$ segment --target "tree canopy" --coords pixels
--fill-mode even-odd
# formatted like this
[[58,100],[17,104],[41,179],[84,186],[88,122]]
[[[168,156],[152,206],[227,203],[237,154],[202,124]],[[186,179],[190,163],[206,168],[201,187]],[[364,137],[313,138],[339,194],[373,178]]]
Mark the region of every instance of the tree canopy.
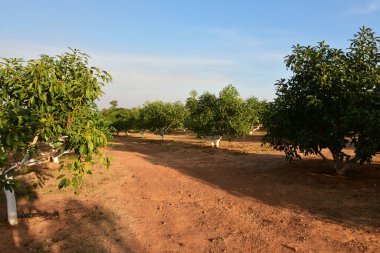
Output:
[[111,101],[110,102],[111,108],[114,109],[112,108],[117,108],[118,106],[118,101],[117,100],[113,100]]
[[101,114],[108,122],[109,120],[111,127],[112,125],[112,131],[117,133],[122,132],[127,132],[134,129],[137,129],[138,127],[139,114],[140,112],[139,108],[118,108],[111,105],[111,108],[101,110]]
[[220,92],[218,97],[215,95],[205,91],[202,95],[198,96],[197,92],[191,91],[190,96],[187,100],[186,105],[189,111],[189,117],[186,122],[189,128],[199,135],[208,137],[225,135],[231,138],[249,134],[253,124],[259,124],[259,119],[258,108],[260,108],[262,102],[252,98],[245,101],[241,98],[236,88],[232,85],[228,85]]
[[246,98],[245,104],[248,120],[249,121],[252,128],[254,127],[258,127],[262,125],[263,117],[268,107],[268,102],[264,100],[259,100],[259,99],[255,97],[251,97],[247,99]]
[[76,189],[82,181],[83,174],[91,174],[88,162],[92,160],[94,154],[99,154],[99,147],[105,146],[109,135],[107,123],[99,117],[94,101],[102,94],[101,86],[111,81],[111,75],[105,71],[95,67],[90,67],[88,63],[89,56],[77,50],[72,51],[53,57],[43,54],[39,59],[27,60],[13,58],[0,61],[0,187],[10,190],[14,189],[18,182],[15,177],[20,170],[31,165],[40,164],[47,161],[43,156],[40,149],[48,147],[54,152],[53,156],[57,157],[68,151],[75,150],[75,159],[67,162],[61,162],[59,169],[62,173],[58,178],[60,179],[59,188],[72,184]]
[[167,103],[160,101],[156,101],[152,102],[146,102],[143,106],[140,111],[140,129],[150,130],[152,132],[160,134],[163,139],[168,130],[178,128],[182,128],[184,125],[185,118],[187,114],[186,108],[184,106],[181,102]]
[[[356,163],[370,162],[373,156],[379,151],[380,137],[379,129],[380,123],[380,40],[371,29],[362,27],[352,40],[349,48],[345,51],[331,47],[324,42],[320,42],[316,47],[295,45],[291,54],[285,58],[286,67],[294,73],[289,79],[282,79],[277,82],[277,98],[270,104],[268,112],[264,116],[267,133],[265,140],[276,149],[284,151],[287,158],[292,159],[301,153],[305,155],[316,154],[327,160],[322,153],[322,149],[328,149],[333,157],[333,164],[338,173],[344,173],[346,168]],[[355,150],[353,156],[344,150],[349,145]]]

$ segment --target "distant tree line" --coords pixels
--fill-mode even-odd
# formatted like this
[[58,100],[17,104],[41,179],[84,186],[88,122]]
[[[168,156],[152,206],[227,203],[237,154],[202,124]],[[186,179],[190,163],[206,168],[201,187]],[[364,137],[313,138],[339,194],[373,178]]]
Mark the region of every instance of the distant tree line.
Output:
[[185,104],[178,102],[171,103],[159,101],[147,102],[140,107],[130,108],[119,108],[117,101],[110,101],[111,107],[107,109],[103,109],[101,113],[111,124],[115,133],[133,131],[138,131],[143,134],[147,131],[160,135],[164,139],[165,134],[176,129],[185,129],[193,131],[200,137],[206,137],[210,139],[213,146],[218,147],[220,139],[224,136],[230,140],[235,137],[247,135],[255,128],[261,124],[261,118],[265,109],[268,104],[266,101],[261,101],[254,97],[245,100],[241,98],[236,88],[232,85],[228,85],[220,92],[218,96],[209,92],[205,92],[199,96],[196,91],[191,91],[190,95]]
[[[338,174],[343,174],[356,164],[371,163],[372,159],[380,150],[380,39],[370,28],[362,27],[352,40],[347,50],[330,47],[327,43],[321,42],[316,46],[293,46],[292,54],[285,57],[286,67],[294,74],[289,78],[279,80],[276,84],[276,97],[273,102],[261,101],[253,97],[243,100],[234,86],[228,85],[217,95],[207,92],[200,95],[195,91],[191,91],[185,105],[178,102],[174,104],[159,102],[148,102],[140,108],[128,109],[111,108],[103,111],[104,115],[110,114],[109,118],[117,132],[130,129],[150,130],[163,136],[166,132],[179,127],[183,127],[194,132],[199,136],[209,138],[214,146],[218,147],[222,138],[232,139],[239,136],[243,136],[262,125],[267,131],[263,141],[275,149],[284,152],[287,159],[291,160],[312,154],[317,155],[332,165]],[[324,149],[331,153],[332,159],[329,159]],[[346,148],[351,148],[353,152],[348,152]]]

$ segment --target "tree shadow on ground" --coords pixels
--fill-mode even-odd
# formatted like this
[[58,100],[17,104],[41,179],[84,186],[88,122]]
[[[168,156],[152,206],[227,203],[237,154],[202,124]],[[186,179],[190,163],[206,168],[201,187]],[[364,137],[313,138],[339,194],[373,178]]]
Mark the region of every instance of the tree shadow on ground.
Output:
[[[68,252],[72,253],[93,252],[133,252],[140,251],[139,244],[132,239],[127,241],[125,237],[131,234],[128,228],[122,227],[117,223],[119,219],[112,210],[103,206],[96,202],[84,203],[74,197],[47,203],[37,195],[35,182],[29,180],[21,182],[22,187],[16,191],[16,195],[18,203],[18,208],[19,224],[15,226],[10,226],[7,221],[6,204],[5,196],[2,190],[0,194],[0,253],[37,252]],[[45,180],[40,171],[37,176]]]
[[290,163],[285,159],[283,154],[269,150],[267,153],[249,153],[223,149],[213,149],[209,147],[170,140],[162,141],[123,136],[115,138],[111,149],[142,154],[145,159],[152,163],[169,167],[194,178],[238,196],[251,197],[263,203],[278,207],[283,207],[310,213],[314,217],[348,226],[357,226],[380,230],[380,176],[379,165],[371,166],[363,166],[343,177],[337,176],[331,167],[321,160],[308,158]]

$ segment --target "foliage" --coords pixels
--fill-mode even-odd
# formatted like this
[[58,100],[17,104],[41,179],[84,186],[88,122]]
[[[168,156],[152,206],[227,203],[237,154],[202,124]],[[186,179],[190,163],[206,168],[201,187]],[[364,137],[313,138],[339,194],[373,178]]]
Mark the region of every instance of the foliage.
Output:
[[220,92],[218,98],[213,94],[206,92],[199,96],[195,91],[192,91],[189,98],[187,99],[186,106],[189,111],[189,116],[186,122],[189,128],[199,135],[204,136],[221,136],[226,135],[230,138],[248,134],[253,124],[259,123],[259,112],[256,110],[261,106],[261,102],[255,99],[250,99],[246,102],[242,99],[234,86],[228,85]]
[[128,118],[126,126],[126,130],[132,130],[139,129],[140,110],[140,108],[136,107],[134,108],[129,108],[128,111]]
[[137,122],[139,118],[139,110],[136,108],[129,109],[127,108],[122,108],[110,107],[112,108],[104,109],[100,112],[104,118],[109,121],[114,130],[118,135],[119,133],[120,132],[127,131],[138,128],[137,126]]
[[[292,54],[285,58],[286,65],[294,74],[288,79],[282,79],[277,82],[277,97],[271,105],[264,117],[265,125],[268,131],[265,140],[276,149],[284,151],[288,159],[299,157],[299,153],[320,155],[326,160],[321,151],[326,148],[331,152],[333,159],[333,165],[338,173],[343,174],[348,167],[358,162],[370,162],[375,153],[379,151],[380,135],[378,131],[380,124],[380,40],[371,29],[363,27],[355,36],[346,52],[329,46],[324,42],[320,42],[316,47],[295,45]],[[347,146],[354,147],[354,155],[350,155],[343,150]]]
[[[75,159],[60,164],[60,171],[66,168],[71,178],[63,172],[59,177],[60,181],[59,188],[65,187],[71,184],[76,188],[82,181],[83,174],[91,173],[89,166],[94,154],[99,155],[99,147],[104,147],[107,142],[107,123],[101,120],[94,107],[94,102],[102,93],[101,87],[112,79],[107,72],[95,67],[89,67],[88,62],[90,56],[77,50],[72,50],[67,53],[53,57],[42,55],[40,59],[25,61],[21,59],[3,59],[0,65],[0,186],[10,190],[16,186],[17,180],[13,178],[22,168],[45,162],[39,149],[43,146],[53,146],[56,156],[61,155],[66,151],[75,150],[76,154]],[[17,160],[16,164],[10,163]]]
[[187,120],[187,127],[199,135],[205,136],[206,135],[214,135],[218,134],[217,131],[217,125],[214,119],[216,118],[216,113],[215,109],[217,106],[217,98],[215,95],[208,92],[203,93],[199,98],[195,91],[192,91],[189,98],[187,99],[186,106],[189,111],[189,116]]
[[103,116],[94,103],[93,106],[88,109],[88,114],[90,115],[91,113],[91,118],[94,123],[96,129],[97,129],[104,133],[105,136],[107,140],[108,141],[112,139],[112,134],[115,130],[112,126],[111,122],[104,117]]
[[251,97],[245,100],[245,107],[247,111],[248,119],[251,125],[251,127],[260,125],[261,124],[263,120],[263,116],[265,113],[267,109],[269,104],[265,100],[261,101],[255,97]]
[[149,130],[153,132],[158,133],[164,138],[165,133],[171,129],[182,128],[187,114],[187,111],[185,107],[181,102],[167,103],[160,101],[156,101],[152,102],[146,102],[143,106],[140,111],[140,117],[139,122],[140,129]]
[[111,101],[110,102],[111,108],[117,108],[118,106],[118,101],[114,100],[113,100]]

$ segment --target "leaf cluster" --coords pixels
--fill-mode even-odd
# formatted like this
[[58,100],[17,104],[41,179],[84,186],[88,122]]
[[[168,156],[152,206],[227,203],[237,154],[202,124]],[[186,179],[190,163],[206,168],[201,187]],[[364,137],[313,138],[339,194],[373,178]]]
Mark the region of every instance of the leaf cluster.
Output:
[[247,135],[254,124],[259,124],[261,116],[261,112],[265,107],[265,102],[262,102],[255,98],[251,98],[245,101],[241,98],[236,88],[232,85],[228,85],[220,92],[218,98],[216,95],[209,92],[205,92],[200,96],[194,91],[190,92],[190,97],[187,99],[186,106],[189,111],[189,116],[186,121],[187,127],[199,135],[204,136],[226,135],[232,137]]
[[[320,42],[317,46],[293,46],[292,54],[285,58],[285,64],[294,74],[289,78],[280,80],[276,83],[277,89],[277,97],[264,115],[264,124],[268,131],[264,140],[277,149],[284,151],[289,159],[299,157],[298,152],[305,154],[320,154],[323,149],[329,149],[337,162],[345,161],[355,163],[370,162],[373,156],[379,151],[380,137],[378,130],[380,126],[380,40],[370,28],[362,27],[352,40],[349,48],[345,51],[331,47],[324,42]],[[348,146],[354,147],[355,155],[351,157],[342,150]]]
[[168,103],[160,101],[149,102],[149,101],[144,104],[140,110],[139,125],[141,129],[149,130],[153,132],[161,132],[161,134],[171,129],[183,128],[185,119],[187,114],[187,111],[184,105],[180,102]]
[[[108,128],[106,123],[100,119],[93,102],[102,94],[102,86],[111,81],[112,77],[109,73],[96,67],[89,67],[89,56],[77,50],[70,49],[70,51],[54,57],[43,55],[38,59],[26,61],[22,59],[11,58],[9,59],[3,58],[0,64],[0,163],[1,173],[5,178],[6,166],[10,166],[12,161],[17,161],[34,158],[39,160],[39,145],[44,144],[50,144],[59,152],[75,150],[76,158],[71,164],[71,168],[67,167],[73,176],[72,183],[76,188],[84,172],[85,161],[92,161],[92,155],[98,153],[98,148],[106,145]],[[9,185],[6,180],[0,180],[1,187]],[[62,186],[68,186],[69,179],[64,176],[65,182]],[[65,164],[60,164],[62,169]],[[18,169],[23,166],[16,166]],[[28,153],[32,157],[27,157]]]

